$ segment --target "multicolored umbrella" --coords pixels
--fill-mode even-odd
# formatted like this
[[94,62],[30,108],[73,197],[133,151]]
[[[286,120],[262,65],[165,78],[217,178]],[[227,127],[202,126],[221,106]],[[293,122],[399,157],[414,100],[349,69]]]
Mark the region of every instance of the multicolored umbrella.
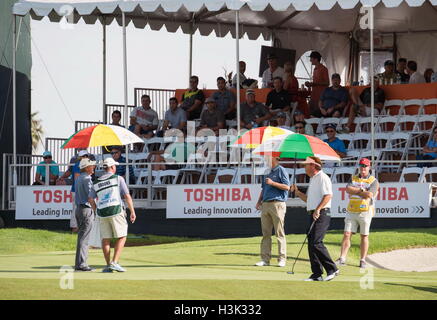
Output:
[[315,137],[296,133],[293,133],[286,136],[279,136],[271,139],[258,146],[253,152],[262,155],[270,155],[275,157],[288,158],[305,159],[310,156],[315,156],[323,160],[330,160],[339,161],[340,158],[336,152],[325,142]]
[[252,129],[246,132],[237,138],[237,140],[230,145],[234,147],[237,146],[242,147],[250,149],[254,149],[263,143],[275,137],[284,136],[294,133],[291,131],[283,128],[268,126],[260,127]]
[[129,130],[119,126],[98,124],[100,125],[97,125],[82,129],[71,136],[61,147],[62,149],[73,148],[84,148],[102,146],[125,145],[135,143],[143,143],[143,140]]

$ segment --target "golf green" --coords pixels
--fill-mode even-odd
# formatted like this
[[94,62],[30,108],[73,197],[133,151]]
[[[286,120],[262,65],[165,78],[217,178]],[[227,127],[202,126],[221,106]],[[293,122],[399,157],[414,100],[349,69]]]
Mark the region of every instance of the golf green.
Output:
[[[5,299],[289,299],[437,299],[437,272],[399,272],[370,268],[364,270],[358,269],[359,239],[355,237],[346,266],[340,268],[340,276],[329,282],[307,282],[301,281],[311,273],[306,248],[302,252],[296,266],[294,275],[287,274],[304,239],[304,235],[287,235],[288,264],[284,269],[276,266],[276,242],[273,236],[273,258],[269,267],[256,267],[252,265],[259,260],[260,237],[232,239],[186,241],[182,239],[173,240],[184,242],[126,247],[119,263],[128,270],[124,273],[101,273],[104,262],[101,250],[90,250],[89,264],[98,270],[88,273],[69,271],[74,261],[74,235],[66,233],[17,229],[2,229],[0,233],[0,239],[5,245],[0,251],[0,296]],[[432,229],[384,231],[372,232],[370,253],[410,247],[426,247],[437,246],[437,228]],[[334,260],[339,255],[342,233],[333,231],[327,234],[325,242]],[[51,251],[50,247],[62,251]],[[45,241],[38,246],[37,241]]]

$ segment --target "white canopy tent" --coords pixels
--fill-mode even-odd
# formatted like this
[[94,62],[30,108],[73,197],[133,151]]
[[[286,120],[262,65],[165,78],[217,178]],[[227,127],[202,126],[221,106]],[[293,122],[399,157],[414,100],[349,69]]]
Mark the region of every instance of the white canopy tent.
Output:
[[[423,64],[434,63],[437,47],[437,0],[207,0],[102,0],[98,1],[86,0],[41,0],[37,1],[21,0],[13,6],[13,14],[20,17],[30,13],[31,18],[37,20],[47,17],[54,22],[59,22],[65,16],[70,23],[76,23],[82,19],[86,24],[93,24],[98,21],[104,26],[116,22],[123,27],[124,51],[124,66],[125,106],[127,106],[126,39],[126,25],[131,23],[138,28],[143,28],[148,24],[152,30],[159,30],[164,27],[170,32],[175,32],[180,28],[183,32],[191,35],[197,31],[204,35],[210,35],[213,31],[219,38],[231,33],[236,39],[236,70],[238,70],[239,53],[238,48],[238,39],[245,34],[251,39],[256,39],[261,35],[266,39],[279,39],[283,47],[295,49],[297,57],[311,49],[316,48],[322,53],[331,72],[345,73],[349,61],[350,39],[351,35],[368,46],[373,53],[373,31],[379,37],[386,35],[399,35],[396,46],[403,55],[414,58]],[[360,29],[360,9],[364,6],[372,8],[368,23],[370,31]],[[418,41],[426,48],[418,52]],[[371,52],[371,73],[373,73],[373,56]],[[14,57],[16,40],[14,36]],[[15,111],[15,90],[14,92],[14,113]],[[237,97],[238,111],[240,101]],[[105,26],[102,31],[105,37]],[[103,83],[105,93],[105,79]]]

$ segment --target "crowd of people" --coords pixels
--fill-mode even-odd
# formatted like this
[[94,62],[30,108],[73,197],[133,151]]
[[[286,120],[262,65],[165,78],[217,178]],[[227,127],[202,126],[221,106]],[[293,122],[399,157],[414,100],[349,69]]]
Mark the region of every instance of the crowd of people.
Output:
[[[239,62],[240,88],[246,89],[243,101],[240,106],[240,118],[237,119],[237,102],[234,90],[236,86],[236,75],[228,74],[228,79],[217,77],[217,90],[208,97],[198,88],[199,78],[194,75],[190,77],[189,87],[182,95],[181,102],[175,97],[169,98],[169,107],[165,114],[161,127],[157,112],[153,110],[150,96],[144,94],[141,98],[141,105],[134,108],[130,114],[130,125],[128,129],[144,139],[148,139],[155,136],[162,137],[167,129],[177,129],[186,133],[188,121],[198,120],[197,130],[208,128],[218,135],[220,129],[228,129],[229,119],[235,128],[238,120],[242,129],[250,129],[267,125],[283,128],[302,134],[315,136],[314,127],[305,121],[309,118],[348,117],[347,123],[341,128],[335,125],[328,125],[323,129],[327,136],[326,142],[343,158],[348,154],[345,145],[336,135],[338,130],[342,133],[350,132],[356,117],[371,116],[371,91],[370,84],[360,91],[356,86],[345,87],[341,85],[341,76],[337,73],[333,73],[330,78],[327,67],[322,64],[322,55],[314,50],[309,56],[311,63],[314,67],[311,81],[304,82],[305,90],[299,90],[299,83],[294,74],[294,66],[292,62],[286,62],[282,68],[278,63],[278,59],[273,53],[267,56],[268,67],[262,74],[262,87],[271,89],[263,103],[257,99],[257,81],[246,76],[246,64],[243,60]],[[437,73],[428,68],[423,75],[418,72],[418,66],[416,61],[399,58],[397,64],[390,60],[384,62],[384,71],[374,77],[374,115],[381,115],[386,97],[381,85],[394,84],[437,82]],[[36,173],[34,184],[45,184],[46,174],[45,164],[50,164],[49,175],[49,184],[64,184],[67,177],[78,171],[73,165],[61,176],[50,152],[46,151]],[[437,159],[437,139],[434,135],[417,159]],[[103,148],[103,153],[110,153],[116,161],[122,163],[126,161],[121,155],[124,151],[124,147],[114,146]],[[112,112],[112,125],[122,126],[122,116],[119,110]],[[164,162],[161,151],[150,152],[148,161]],[[126,165],[117,168],[117,175],[126,176]],[[78,154],[71,161],[72,165],[80,160],[84,151],[79,150]],[[133,167],[128,167],[130,181],[135,181]],[[142,146],[138,145],[135,151],[142,151]]]

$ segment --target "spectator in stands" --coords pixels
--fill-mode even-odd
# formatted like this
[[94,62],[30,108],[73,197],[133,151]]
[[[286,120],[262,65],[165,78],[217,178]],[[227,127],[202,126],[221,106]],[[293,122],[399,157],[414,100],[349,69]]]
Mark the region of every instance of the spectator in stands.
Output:
[[433,83],[437,82],[437,72],[434,72],[431,76],[431,83]]
[[402,83],[404,84],[409,82],[409,78],[410,76],[406,73],[406,69],[407,61],[405,58],[400,58],[399,57],[396,71],[396,75],[399,75]]
[[324,89],[326,89],[329,85],[329,75],[328,70],[321,62],[322,57],[320,53],[316,51],[312,51],[309,57],[311,62],[315,67],[313,71],[313,82],[308,82],[310,81],[305,82],[305,86],[311,90],[310,101],[310,112],[312,115],[315,111],[316,115],[319,111],[319,102],[320,96]]
[[287,120],[287,116],[285,112],[280,111],[280,112],[277,113],[276,118],[276,126],[280,128],[286,129],[287,130],[291,130],[290,126],[289,126],[286,124]]
[[319,104],[319,113],[313,113],[318,117],[340,117],[344,114],[344,109],[349,99],[348,91],[340,85],[341,81],[341,77],[338,73],[334,73],[331,78],[332,86],[325,89],[322,93],[320,97]]
[[283,85],[284,90],[288,91],[290,95],[290,98],[291,102],[296,102],[298,93],[299,85],[297,78],[294,75],[294,67],[293,62],[289,61],[284,64],[284,68]]
[[344,142],[337,137],[336,136],[336,125],[334,124],[330,124],[326,126],[325,131],[327,135],[327,139],[324,140],[324,142],[328,143],[329,146],[338,154],[340,158],[343,158],[347,156],[347,151]]
[[280,77],[282,79],[284,75],[284,70],[282,67],[278,66],[278,63],[276,55],[272,53],[270,53],[267,58],[267,62],[269,67],[263,72],[262,79],[262,88],[273,88],[274,85],[273,82],[276,77]]
[[129,130],[141,137],[147,138],[151,138],[154,134],[154,130],[158,129],[158,114],[150,107],[151,101],[149,95],[143,95],[141,98],[141,102],[142,106],[137,107],[131,112],[130,117],[130,125]]
[[188,90],[184,92],[182,98],[182,102],[180,105],[185,112],[186,110],[187,120],[199,119],[202,111],[202,108],[205,98],[204,94],[202,90],[198,89],[199,78],[194,75],[190,77],[190,86]]
[[394,62],[391,60],[386,60],[384,64],[384,72],[378,74],[378,78],[382,79],[384,85],[387,85],[396,83],[396,75],[394,71]]
[[271,119],[272,115],[269,111],[267,107],[263,104],[256,101],[255,94],[254,90],[248,89],[246,92],[246,102],[241,105],[240,124],[241,128],[251,129],[262,126],[264,121]]
[[279,112],[284,112],[287,116],[287,125],[290,125],[291,121],[289,114],[291,102],[291,100],[289,92],[283,89],[283,81],[281,77],[275,77],[273,81],[274,89],[268,93],[266,101],[266,105],[269,109],[271,114],[275,115]]
[[[56,164],[56,162],[52,160],[52,155],[50,151],[45,151],[43,154],[43,161],[41,161],[37,167],[34,185],[45,185],[46,179],[46,168],[45,164]],[[49,185],[56,185],[56,183],[59,177],[59,166],[49,166],[48,172],[49,174]]]
[[424,76],[417,71],[417,63],[414,61],[410,60],[407,64],[407,73],[410,75],[409,84],[415,84],[424,83],[426,82]]
[[207,109],[203,111],[200,117],[201,118],[200,123],[199,129],[209,128],[214,131],[217,136],[220,129],[225,129],[225,117],[223,113],[217,108],[216,102],[213,97],[206,98]]
[[[116,170],[116,174],[122,177],[127,181],[126,178],[126,165],[123,163],[127,163],[126,158],[122,156],[122,152],[121,147],[112,147],[111,151],[111,155],[115,162],[120,163],[120,165],[117,165]],[[136,180],[135,177],[133,167],[130,165],[128,165],[129,171],[129,184],[134,184]]]
[[178,101],[176,97],[173,97],[169,99],[169,110],[166,111],[162,128],[162,132],[171,128],[174,129],[178,129],[184,132],[186,131],[187,121],[186,112],[179,107],[178,105]]
[[217,110],[224,114],[226,120],[232,120],[236,118],[236,98],[234,93],[230,90],[226,88],[226,80],[222,77],[217,77],[217,83],[218,91],[214,92],[212,96],[216,103]]
[[292,131],[299,134],[307,134],[305,130],[306,126],[307,125],[305,121],[297,121],[294,126]]
[[[240,87],[242,87],[242,83],[247,79],[244,73],[245,73],[246,69],[246,63],[243,61],[239,61],[240,82]],[[232,77],[233,72],[230,72],[228,75],[228,81],[229,87],[236,88],[237,82],[237,74],[234,75],[234,77]]]
[[116,126],[125,127],[120,123],[121,121],[121,112],[118,110],[114,110],[111,115],[112,121],[110,124]]
[[[350,107],[349,113],[349,117],[347,125],[344,129],[348,132],[353,124],[354,120],[357,115],[365,117],[371,115],[371,90],[370,86],[363,90],[360,96],[354,87],[349,90],[349,95],[351,99],[352,103]],[[379,87],[379,82],[377,76],[374,79],[374,116],[378,115],[381,113],[384,106],[385,98],[385,94],[383,89]]]
[[[293,117],[294,123],[295,124],[298,122],[305,122],[305,126],[305,134],[308,135],[314,136],[314,130],[311,124],[307,123],[305,121],[305,118],[303,113],[299,110],[295,110]],[[294,126],[290,128],[292,131],[297,132],[296,127]]]
[[435,71],[431,68],[427,68],[424,73],[425,82],[428,83],[432,82],[431,81],[431,78],[434,72]]
[[[416,159],[419,160],[433,160],[437,158],[437,128],[434,128],[432,137],[428,142],[423,149],[423,154],[417,156]],[[418,163],[418,167],[431,167],[435,165],[432,163]]]

